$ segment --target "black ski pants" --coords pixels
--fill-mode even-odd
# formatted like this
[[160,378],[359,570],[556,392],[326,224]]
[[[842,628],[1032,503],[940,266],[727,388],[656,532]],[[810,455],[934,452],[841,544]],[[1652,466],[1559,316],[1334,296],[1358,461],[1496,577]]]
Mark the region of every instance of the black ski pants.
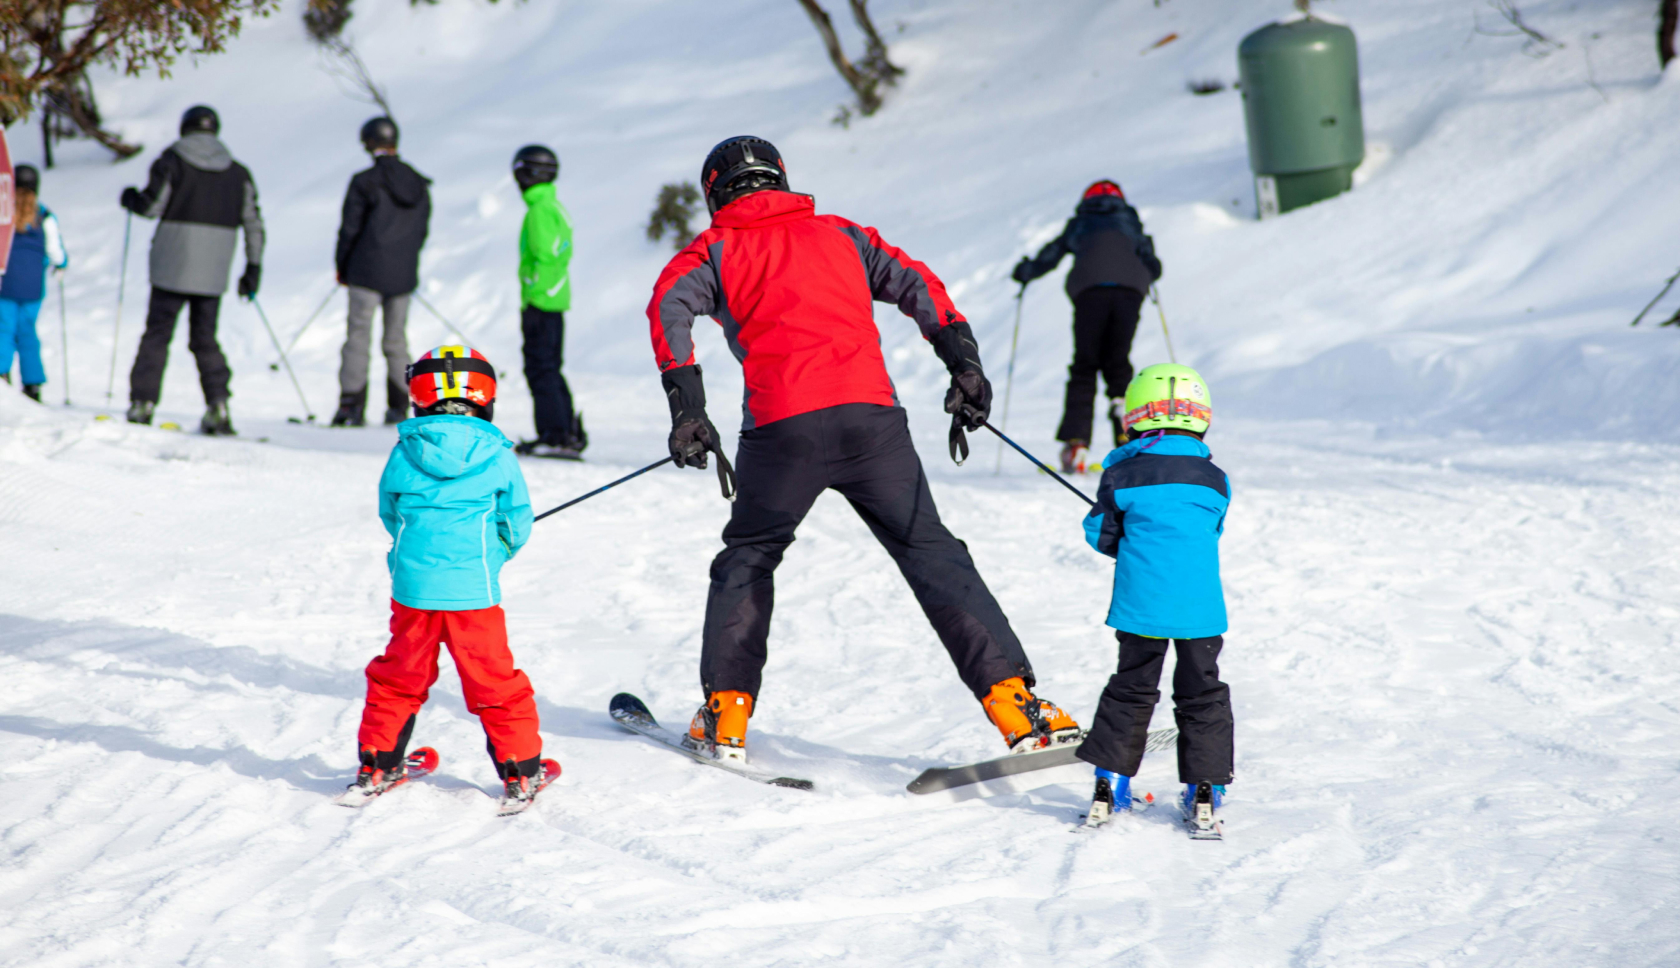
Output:
[[1222,636],[1171,640],[1150,638],[1118,631],[1119,651],[1118,668],[1103,690],[1092,727],[1077,752],[1079,758],[1098,767],[1128,776],[1136,776],[1145,750],[1149,721],[1160,696],[1158,686],[1169,641],[1175,647],[1177,658],[1173,686],[1180,782],[1225,784],[1233,779],[1234,729],[1228,686],[1218,678],[1217,660],[1223,645]]
[[1074,298],[1073,337],[1074,354],[1066,387],[1064,414],[1056,436],[1061,441],[1093,441],[1093,411],[1098,373],[1103,376],[1107,396],[1111,399],[1123,397],[1134,372],[1129,357],[1145,294],[1131,288],[1118,286],[1095,286],[1083,290]]
[[824,489],[834,489],[847,499],[897,565],[968,688],[979,698],[995,683],[1020,675],[1030,686],[1035,678],[1021,645],[964,547],[941,523],[901,408],[854,402],[790,417],[742,433],[736,463],[738,494],[722,536],[726,547],[713,561],[703,635],[700,682],[707,693],[736,689],[758,698],[773,606],[773,575],[804,516]]
[[538,439],[547,444],[562,445],[571,443],[575,434],[573,397],[561,372],[563,362],[564,316],[563,312],[549,312],[527,306],[522,313],[523,359],[525,378],[533,398],[535,427]]
[[208,407],[224,402],[230,397],[230,371],[225,355],[215,339],[221,296],[192,295],[152,288],[145,328],[131,373],[131,401],[158,402],[172,338],[182,307],[189,306],[189,348],[196,360],[202,392]]

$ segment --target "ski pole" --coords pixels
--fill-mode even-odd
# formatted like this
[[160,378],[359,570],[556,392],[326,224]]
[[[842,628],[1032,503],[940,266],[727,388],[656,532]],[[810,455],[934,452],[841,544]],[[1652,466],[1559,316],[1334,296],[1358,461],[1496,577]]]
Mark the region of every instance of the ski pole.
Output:
[[464,345],[470,344],[467,339],[452,323],[430,304],[417,288],[413,294],[425,308],[448,328],[452,334]]
[[1170,361],[1176,364],[1176,356],[1174,352],[1163,308],[1158,296],[1157,286],[1151,285],[1150,296],[1157,308],[1161,323]]
[[[1006,387],[1001,418],[1002,425],[1006,429],[1012,391],[1013,371],[1015,365],[1025,292],[1027,287],[1027,283],[1022,283],[1016,298],[1016,307],[1009,360],[1006,375]],[[1001,441],[998,449],[994,476],[1001,473],[1003,447]]]
[[1669,278],[1661,291],[1643,308],[1630,325],[1636,327],[1644,317],[1670,290],[1680,278],[1680,269],[1677,269],[1676,273]]
[[1018,444],[987,421],[982,420],[981,424],[998,436],[1001,440],[1024,456],[1041,470],[1050,475],[1061,484],[1092,507],[1096,507],[1096,502],[1070,483],[1061,475],[1039,460]]
[[250,297],[250,302],[256,310],[276,349],[280,353],[280,357],[299,397],[305,411],[308,422],[314,423],[316,418],[308,404],[300,385],[297,380],[286,355],[255,294]]
[[619,479],[564,503],[533,518],[534,523],[602,493],[667,463],[671,463],[675,458],[669,456],[639,469]]
[[[301,336],[305,333],[324,310],[338,290],[338,284],[335,285],[288,343],[284,352],[288,353],[294,349]],[[279,369],[279,364],[271,364],[271,369]]]
[[133,212],[128,210],[125,217],[125,226],[117,302],[117,307],[113,333],[113,344],[106,396],[106,402],[108,407],[113,399],[115,373],[117,362],[118,344],[123,306]]
[[64,285],[61,269],[57,281],[61,322],[61,352],[64,388],[63,387],[64,406],[70,406],[67,328],[67,313],[65,304]]

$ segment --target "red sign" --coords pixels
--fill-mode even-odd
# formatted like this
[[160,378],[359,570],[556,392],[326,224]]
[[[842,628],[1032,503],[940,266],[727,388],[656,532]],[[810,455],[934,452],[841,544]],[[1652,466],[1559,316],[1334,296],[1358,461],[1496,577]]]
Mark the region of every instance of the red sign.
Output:
[[4,129],[0,127],[0,274],[4,273],[6,264],[10,254],[15,208],[15,195],[13,177],[13,169],[5,136]]

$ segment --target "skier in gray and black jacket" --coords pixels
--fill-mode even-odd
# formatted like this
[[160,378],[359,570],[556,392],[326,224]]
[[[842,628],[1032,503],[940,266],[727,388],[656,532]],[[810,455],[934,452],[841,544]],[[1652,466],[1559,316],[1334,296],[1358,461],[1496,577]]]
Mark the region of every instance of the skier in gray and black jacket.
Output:
[[1110,403],[1110,417],[1117,447],[1124,436],[1116,406],[1123,407],[1124,393],[1134,374],[1128,358],[1143,300],[1162,272],[1161,263],[1135,209],[1127,202],[1117,182],[1101,180],[1089,186],[1062,234],[1042,248],[1036,257],[1021,259],[1011,276],[1023,285],[1054,270],[1067,254],[1075,259],[1064,288],[1074,304],[1074,357],[1069,370],[1063,418],[1056,437],[1064,443],[1060,458],[1063,472],[1083,471],[1085,449],[1092,443],[1092,415],[1098,372],[1102,373]]
[[149,424],[158,401],[171,338],[182,307],[189,306],[189,347],[196,359],[207,410],[200,429],[207,434],[234,434],[228,411],[230,370],[215,336],[220,303],[227,286],[240,228],[244,230],[246,265],[236,290],[241,297],[252,298],[258,291],[265,237],[254,180],[218,139],[219,120],[214,110],[202,104],[188,109],[182,117],[179,140],[166,149],[152,165],[145,189],[124,188],[120,203],[133,214],[161,220],[150,249],[149,268],[152,287],[146,325],[131,374],[129,422]]

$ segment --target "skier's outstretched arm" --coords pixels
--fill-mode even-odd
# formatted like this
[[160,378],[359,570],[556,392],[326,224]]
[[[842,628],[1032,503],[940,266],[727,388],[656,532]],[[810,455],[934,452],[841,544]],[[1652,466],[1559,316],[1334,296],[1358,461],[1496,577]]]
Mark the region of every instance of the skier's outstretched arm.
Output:
[[144,189],[128,187],[123,190],[120,201],[123,207],[144,218],[157,218],[166,206],[174,183],[177,179],[177,166],[181,163],[173,151],[166,150],[153,163],[150,169],[147,185]]
[[941,280],[925,264],[913,259],[902,250],[885,242],[875,230],[838,219],[832,220],[852,240],[863,263],[873,299],[897,305],[901,312],[915,321],[926,339],[932,341],[940,330],[953,323],[964,322],[964,318],[957,310]]
[[1062,233],[1056,238],[1042,247],[1034,258],[1023,257],[1013,270],[1011,276],[1017,282],[1024,285],[1054,270],[1070,251],[1069,238],[1075,220],[1069,220]]
[[703,234],[676,255],[660,275],[647,311],[653,348],[672,417],[672,429],[667,445],[677,466],[708,467],[708,451],[716,451],[722,457],[721,438],[705,411],[705,396],[701,369],[695,361],[693,327],[696,316],[716,313],[722,283],[711,253],[712,233]]

